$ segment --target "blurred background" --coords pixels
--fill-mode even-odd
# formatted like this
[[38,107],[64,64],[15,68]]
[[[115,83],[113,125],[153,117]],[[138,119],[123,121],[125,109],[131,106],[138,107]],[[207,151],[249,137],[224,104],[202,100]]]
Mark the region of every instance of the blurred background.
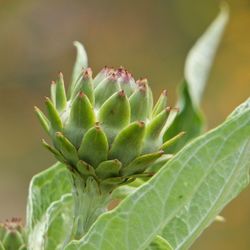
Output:
[[[137,77],[148,77],[156,97],[164,87],[169,91],[170,104],[174,105],[176,98],[176,86],[182,80],[184,63],[187,52],[218,12],[219,1],[183,0],[128,0],[124,1],[110,0],[105,1],[89,0],[36,0],[17,0],[7,1],[1,0],[0,5],[0,169],[0,221],[15,215],[25,218],[25,206],[29,182],[32,176],[55,162],[51,155],[44,150],[40,143],[41,138],[45,136],[33,112],[33,105],[43,106],[43,97],[49,94],[50,81],[56,77],[58,71],[63,71],[66,79],[69,80],[75,56],[75,52],[72,42],[78,40],[84,43],[89,55],[89,62],[95,73],[105,65],[117,67],[123,64]],[[250,89],[250,0],[228,0],[231,10],[231,17],[213,67],[203,101],[203,108],[207,116],[208,128],[216,126],[239,104],[249,97]],[[250,250],[250,188],[247,189],[223,211],[227,223],[214,223],[195,244],[191,249],[236,250]]]

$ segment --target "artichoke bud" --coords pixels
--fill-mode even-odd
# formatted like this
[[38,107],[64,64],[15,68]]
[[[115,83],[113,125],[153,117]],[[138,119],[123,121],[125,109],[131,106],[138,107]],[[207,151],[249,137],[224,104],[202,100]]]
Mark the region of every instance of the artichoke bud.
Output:
[[176,116],[176,110],[167,108],[167,96],[164,90],[153,108],[153,96],[147,80],[143,78],[136,81],[131,74],[125,68],[121,67],[116,70],[105,66],[93,79],[91,68],[78,69],[78,75],[69,87],[70,97],[66,98],[63,76],[61,72],[56,82],[51,83],[51,100],[46,98],[47,117],[35,106],[35,111],[43,127],[52,139],[53,147],[43,140],[43,145],[60,161],[67,165],[70,171],[83,177],[84,183],[91,177],[96,180],[100,188],[114,187],[133,181],[136,177],[145,176],[158,159],[163,159],[162,154],[170,144],[174,143],[180,136],[172,140],[169,138],[165,143],[166,131]]
[[16,218],[12,218],[10,221],[8,220],[4,223],[0,223],[0,249],[7,250],[18,250],[25,246],[26,242],[26,237],[24,229],[20,219]]
[[120,90],[120,85],[117,80],[118,80],[117,75],[114,73],[113,73],[110,75],[98,84],[94,91],[95,97],[95,104],[97,108],[101,106],[108,98],[116,92]]

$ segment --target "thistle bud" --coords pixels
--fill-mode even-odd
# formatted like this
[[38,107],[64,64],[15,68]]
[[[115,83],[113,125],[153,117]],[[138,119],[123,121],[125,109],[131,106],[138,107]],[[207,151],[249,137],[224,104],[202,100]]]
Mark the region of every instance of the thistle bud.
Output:
[[53,147],[43,140],[43,145],[60,161],[67,165],[73,176],[81,176],[86,189],[88,177],[97,183],[101,192],[109,192],[119,185],[133,181],[136,177],[150,175],[147,171],[159,159],[170,159],[162,156],[164,150],[178,138],[164,142],[164,134],[175,117],[176,110],[167,108],[167,96],[164,90],[153,108],[153,96],[147,80],[143,78],[135,81],[131,73],[123,67],[116,69],[105,67],[92,79],[92,72],[90,68],[81,69],[81,73],[69,87],[71,93],[70,98],[66,100],[63,78],[60,73],[58,80],[51,85],[51,100],[47,97],[46,102],[48,118],[37,108],[34,108],[43,127],[52,139]]

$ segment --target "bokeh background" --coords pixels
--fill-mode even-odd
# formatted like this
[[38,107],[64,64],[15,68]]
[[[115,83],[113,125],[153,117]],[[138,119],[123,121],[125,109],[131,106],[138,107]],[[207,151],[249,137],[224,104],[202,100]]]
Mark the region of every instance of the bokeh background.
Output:
[[[176,98],[176,86],[182,79],[185,56],[194,42],[218,13],[219,1],[185,0],[128,0],[124,1],[114,0],[101,1],[91,0],[21,0],[0,1],[0,188],[0,220],[13,216],[25,217],[25,206],[29,181],[34,174],[50,166],[55,160],[41,146],[40,139],[45,136],[33,112],[33,105],[42,106],[43,97],[49,93],[50,80],[55,78],[59,70],[64,72],[65,78],[69,80],[75,55],[72,41],[78,40],[84,43],[88,52],[90,65],[96,73],[104,65],[116,66],[125,65],[136,77],[147,76],[156,95],[164,88],[169,89],[170,103],[174,105]],[[234,107],[246,99],[250,93],[250,0],[228,0],[231,10],[231,18],[214,64],[203,101],[203,108],[207,116],[208,128],[216,126],[227,116]],[[214,223],[195,244],[191,249],[236,250],[250,250],[250,188],[241,194],[242,195],[231,203],[222,213],[226,218],[226,223]]]

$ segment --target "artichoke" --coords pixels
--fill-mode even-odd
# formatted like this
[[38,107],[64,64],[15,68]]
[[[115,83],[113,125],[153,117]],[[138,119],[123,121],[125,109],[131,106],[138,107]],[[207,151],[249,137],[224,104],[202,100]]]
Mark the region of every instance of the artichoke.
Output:
[[69,87],[68,93],[66,94],[63,74],[59,73],[57,80],[51,82],[51,98],[46,97],[45,103],[47,111],[47,117],[35,106],[35,110],[42,125],[52,140],[53,147],[43,140],[43,145],[60,161],[66,165],[71,172],[80,175],[85,181],[91,176],[98,183],[100,190],[111,191],[118,186],[132,181],[139,177],[152,175],[152,167],[147,171],[149,167],[160,159],[168,159],[168,155],[164,154],[165,148],[175,139],[164,142],[163,137],[172,120],[176,110],[167,106],[167,92],[163,91],[155,105],[153,105],[153,96],[147,80],[143,78],[136,81],[131,74],[123,66],[117,69],[105,67],[93,78],[91,68],[83,68]]
[[0,250],[26,250],[26,237],[24,229],[20,219],[18,218],[13,218],[10,220],[8,220],[4,223],[0,223]]

